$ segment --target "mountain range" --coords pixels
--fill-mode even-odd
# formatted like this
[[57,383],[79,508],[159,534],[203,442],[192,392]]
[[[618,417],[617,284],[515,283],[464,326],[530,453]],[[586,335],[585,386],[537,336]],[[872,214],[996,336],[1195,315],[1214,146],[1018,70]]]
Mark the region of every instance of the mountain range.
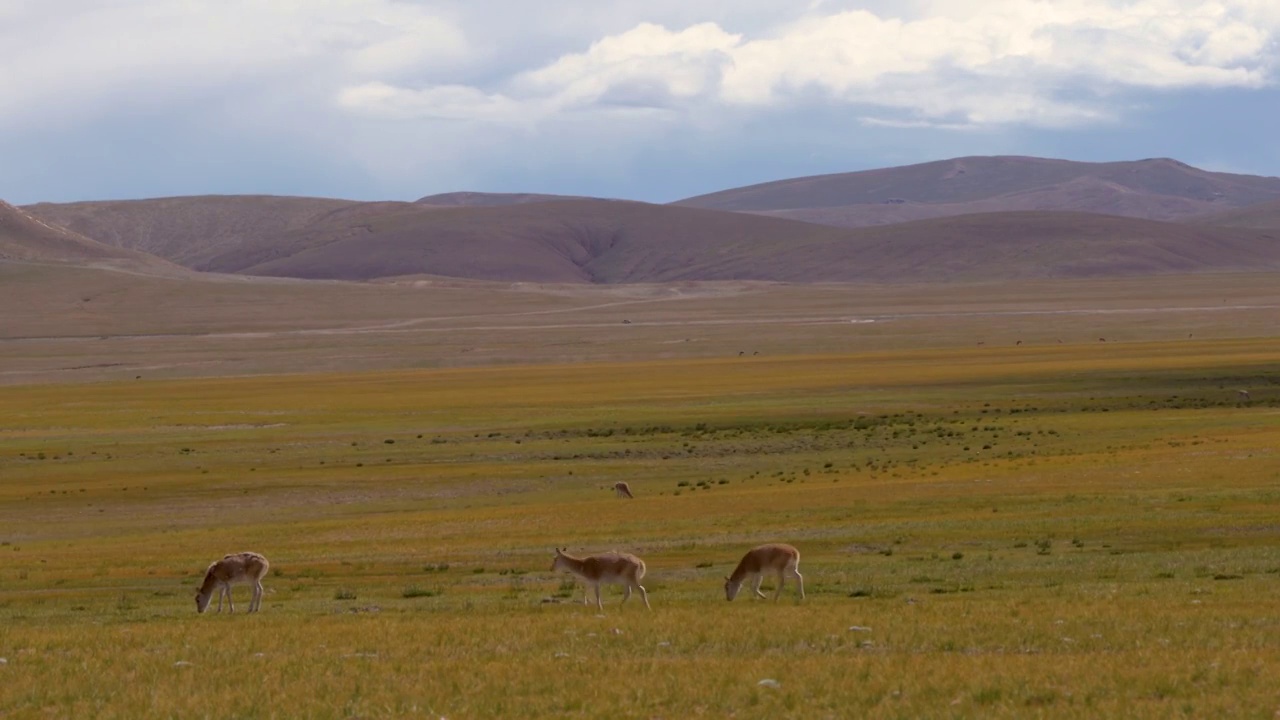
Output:
[[310,279],[369,280],[417,275],[545,283],[622,283],[703,280],[763,280],[793,282],[939,282],[1280,270],[1280,178],[1209,172],[1170,159],[1093,163],[1021,157],[968,157],[901,167],[791,179],[719,191],[666,204],[540,194],[450,193],[408,202],[373,202],[277,196],[210,196],[12,206],[0,202],[0,260],[104,266],[156,274],[207,272]]

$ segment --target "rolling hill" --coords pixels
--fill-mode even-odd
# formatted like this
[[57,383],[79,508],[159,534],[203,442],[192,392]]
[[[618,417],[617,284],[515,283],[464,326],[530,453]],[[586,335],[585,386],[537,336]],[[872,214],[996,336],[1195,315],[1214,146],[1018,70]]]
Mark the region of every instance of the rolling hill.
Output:
[[694,209],[596,200],[421,213],[399,213],[360,225],[341,224],[312,229],[291,238],[307,249],[271,261],[238,269],[247,274],[313,278],[364,279],[418,273],[506,281],[621,283],[717,280],[934,282],[1280,269],[1280,234],[1076,213],[1031,212],[981,214],[860,229],[840,229],[782,220]]
[[1028,212],[978,214],[857,229],[844,229],[753,215],[620,201],[578,200],[446,209],[391,203],[356,204],[333,212],[301,228],[238,243],[202,260],[203,269],[251,275],[313,279],[365,280],[418,274],[502,281],[605,284],[697,280],[759,280],[797,282],[919,282],[970,281],[1280,269],[1280,233],[1078,213]]
[[579,196],[571,196],[533,193],[492,193],[463,191],[431,195],[416,200],[414,204],[443,207],[484,207],[569,200],[589,199]]
[[119,201],[95,201],[59,204],[43,203],[23,207],[31,215],[110,245],[148,253],[195,270],[210,270],[209,258],[250,248],[342,210],[358,210],[368,204],[345,200],[247,195],[243,196],[198,196]]
[[1280,230],[1280,199],[1236,209],[1218,212],[1194,217],[1193,221],[1217,226],[1261,229],[1268,230]]
[[574,200],[557,202],[390,212],[368,222],[325,222],[281,238],[276,246],[295,250],[278,258],[234,269],[247,274],[312,278],[367,279],[400,275],[425,274],[507,281],[616,283],[736,277],[732,268],[741,269],[742,277],[760,277],[755,259],[773,256],[796,244],[837,241],[848,232],[817,225],[723,212],[606,200]]
[[[671,205],[531,194],[454,193],[427,197],[413,203],[260,196],[221,196],[30,206],[9,213],[66,243],[74,235],[88,253],[127,250],[150,253],[194,270],[260,276],[361,281],[419,275],[517,282],[618,284],[702,280],[754,280],[800,282],[941,282],[1280,270],[1279,233],[1271,226],[1280,179],[1208,173],[1168,160],[1097,164],[1027,158],[965,158],[908,167],[792,180],[739,189]],[[1178,214],[1200,206],[1218,207],[1260,199],[1263,204],[1178,222],[1126,217],[1126,213]],[[1110,213],[999,208],[1059,204],[1109,209]],[[870,207],[887,225],[837,227],[867,219]],[[870,206],[847,202],[887,197]],[[691,206],[695,200],[721,209]],[[805,208],[777,209],[790,202]],[[910,219],[921,212],[939,217]]]
[[4,201],[0,201],[0,262],[7,261],[70,264],[109,268],[169,275],[186,273],[182,268],[152,255],[102,243],[37,217]]
[[847,227],[859,227],[965,214],[1042,210],[1085,212],[1161,220],[1183,219],[1210,212],[1280,199],[1280,178],[1207,172],[1167,158],[1102,164],[1026,157],[968,157],[900,167],[789,179],[721,191],[678,201],[675,205],[767,214],[777,217]]

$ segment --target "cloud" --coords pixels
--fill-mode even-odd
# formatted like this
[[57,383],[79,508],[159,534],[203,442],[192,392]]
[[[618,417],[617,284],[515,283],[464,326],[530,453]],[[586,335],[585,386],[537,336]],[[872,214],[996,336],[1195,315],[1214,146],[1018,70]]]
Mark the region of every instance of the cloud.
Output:
[[710,15],[707,3],[655,0],[647,4],[607,3],[591,8],[555,0],[536,5],[385,0],[114,0],[0,1],[0,64],[19,71],[0,74],[0,126],[80,122],[101,115],[249,94],[281,93],[317,112],[343,111],[364,119],[474,121],[526,126],[586,112],[642,114],[665,123],[680,114],[704,118],[820,104],[854,107],[856,115],[933,127],[1014,124],[1048,127],[1085,125],[1114,119],[1126,109],[1114,100],[1126,91],[1264,87],[1275,81],[1280,5],[1270,0],[924,0],[898,3],[809,2],[784,9],[763,0],[744,0]]
[[529,107],[502,95],[485,93],[473,87],[458,85],[442,85],[416,90],[393,86],[382,82],[373,82],[345,88],[339,93],[338,102],[344,108],[378,119],[430,119],[509,123],[531,122],[545,113],[541,112],[531,113]]
[[645,89],[652,105],[707,96],[717,92],[719,81],[733,61],[731,54],[742,42],[742,37],[725,32],[715,23],[703,23],[675,32],[651,23],[643,23],[627,32],[599,40],[583,53],[566,55],[546,67],[520,75],[514,83],[525,94],[554,97],[558,105],[566,108],[587,106],[601,101],[610,102],[627,95],[626,88]]
[[465,33],[446,19],[417,6],[390,0],[224,0],[174,3],[166,0],[117,0],[108,4],[86,0],[62,0],[57,3],[19,0],[4,6],[9,15],[0,26],[0,91],[0,127],[49,122],[79,123],[104,114],[126,114],[206,96],[224,97],[247,88],[275,85],[286,89],[300,78],[310,84],[327,77],[338,83],[379,80],[400,81],[443,69],[469,53]]
[[649,23],[642,23],[629,31],[594,42],[584,53],[565,55],[540,69],[519,73],[504,83],[504,92],[487,93],[477,88],[454,85],[431,85],[420,88],[398,87],[380,81],[342,89],[337,102],[345,108],[370,116],[389,118],[470,119],[482,122],[529,124],[579,110],[624,111],[664,110],[713,95],[732,58],[727,53],[742,40],[711,23],[702,23],[677,32]]
[[[1280,6],[1275,0],[872,0],[599,0],[484,0],[0,0],[0,197],[35,199],[162,194],[245,188],[301,193],[410,197],[459,187],[525,189],[560,177],[560,190],[670,197],[679,183],[690,192],[713,189],[712,172],[727,183],[979,152],[1062,153],[1066,145],[1111,132],[1117,139],[1109,151],[1186,155],[1183,144],[1220,145],[1222,158],[1267,167],[1260,154],[1270,136],[1218,133],[1221,100],[1229,98],[1259,118],[1274,117]],[[1186,117],[1204,107],[1194,134]],[[1026,146],[1029,137],[1063,139]],[[1265,125],[1238,115],[1240,125]]]
[[[1259,0],[1223,0],[1209,3],[1178,0],[1001,0],[980,3],[942,0],[919,10],[916,17],[897,17],[858,8],[825,12],[826,3],[811,4],[809,13],[748,36],[709,21],[674,30],[648,22],[598,40],[582,51],[566,54],[537,69],[514,74],[476,106],[478,119],[493,119],[492,105],[500,103],[506,116],[542,120],[566,113],[623,105],[658,108],[714,107],[729,113],[818,102],[886,110],[903,115],[885,121],[934,127],[1011,124],[1051,127],[1074,126],[1112,120],[1124,109],[1112,99],[1123,91],[1266,86],[1275,80],[1280,13]],[[441,90],[428,86],[416,91],[423,117],[435,117],[428,104]],[[353,107],[351,94],[342,94],[343,105]]]

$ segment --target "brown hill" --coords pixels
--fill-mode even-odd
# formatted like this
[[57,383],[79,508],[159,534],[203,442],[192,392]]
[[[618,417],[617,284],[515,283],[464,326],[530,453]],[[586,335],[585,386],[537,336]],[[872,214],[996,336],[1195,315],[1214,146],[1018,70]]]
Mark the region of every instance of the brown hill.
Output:
[[[903,221],[915,212],[967,214],[860,228],[843,228],[796,221],[799,211],[837,215],[858,210],[840,205],[744,212],[594,199],[547,199],[555,196],[464,193],[437,197],[455,205],[249,196],[172,198],[152,200],[29,206],[22,217],[79,232],[81,239],[149,252],[197,270],[270,276],[359,280],[415,275],[530,282],[627,283],[690,280],[874,281],[883,282],[974,280],[1260,270],[1277,267],[1276,233],[1265,229],[1185,224],[1064,211],[968,212],[1018,202],[1033,207],[1070,196],[1082,205],[1105,206],[1116,212],[1180,212],[1197,192],[1209,205],[1265,196],[1280,179],[1206,173],[1172,161],[1096,164],[1026,158],[969,158],[904,168],[787,181],[722,193],[719,202],[743,206],[764,205],[775,189],[786,202],[836,202],[840,192],[861,188],[859,198],[890,194],[896,202],[875,204],[885,219]],[[899,197],[915,187],[915,200]]]
[[1191,219],[1196,222],[1225,227],[1251,228],[1269,230],[1280,230],[1280,200],[1276,200],[1241,208],[1198,216]]
[[808,266],[815,279],[839,280],[946,281],[998,281],[1018,279],[1157,275],[1177,273],[1262,271],[1280,268],[1280,234],[1243,229],[1218,228],[1082,213],[1056,212],[1014,212],[966,215],[852,230],[854,240],[844,248],[844,253],[865,260],[864,266],[840,272],[841,254],[830,248],[807,260],[795,259],[797,266]]
[[239,273],[312,278],[366,279],[419,273],[490,280],[620,283],[735,276],[729,268],[740,268],[746,278],[759,275],[753,259],[775,255],[796,243],[840,240],[848,231],[804,223],[723,212],[607,200],[576,200],[451,209],[425,209],[392,211],[366,222],[327,222],[281,238],[276,247],[294,250],[276,259],[238,268]]
[[1280,243],[1276,233],[1171,223],[1077,213],[1032,212],[984,214],[850,230],[749,215],[629,202],[585,200],[450,210],[397,210],[376,216],[324,223],[285,236],[272,246],[281,254],[273,259],[235,269],[246,274],[308,278],[369,279],[422,273],[475,279],[550,282],[632,283],[689,280],[859,281],[883,282],[1008,280],[1020,278],[1147,275],[1186,272],[1280,270]]
[[72,264],[168,274],[184,272],[181,268],[154,256],[101,243],[65,228],[33,216],[22,209],[0,200],[0,262],[7,261]]
[[1089,163],[1026,157],[968,157],[901,167],[791,179],[732,189],[679,201],[677,205],[768,214],[779,217],[851,228],[973,213],[1042,210],[1075,211],[1164,220],[1181,219],[1225,208],[1240,207],[1280,198],[1280,178],[1207,172],[1170,159],[1106,163]]
[[33,216],[67,228],[106,244],[148,253],[196,270],[214,270],[209,261],[211,257],[253,251],[280,235],[313,223],[328,215],[345,210],[361,212],[383,204],[327,199],[266,196],[191,196],[140,200],[84,202],[62,204],[42,203],[23,207]]
[[484,207],[581,199],[588,199],[580,196],[572,196],[530,193],[489,193],[464,191],[431,195],[416,200],[415,204],[445,207]]

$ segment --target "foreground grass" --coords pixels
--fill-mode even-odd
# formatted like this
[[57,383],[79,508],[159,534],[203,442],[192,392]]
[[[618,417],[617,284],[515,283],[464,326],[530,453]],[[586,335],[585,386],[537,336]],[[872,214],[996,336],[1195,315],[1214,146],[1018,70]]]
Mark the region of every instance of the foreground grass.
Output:
[[[1280,669],[1280,528],[1275,521],[1280,492],[1278,342],[1258,341],[1046,348],[1017,355],[979,350],[580,366],[6,388],[0,394],[7,416],[0,457],[0,711],[10,716],[473,717],[513,716],[1086,717],[1272,716],[1280,707],[1271,680]],[[609,594],[604,614],[580,604],[581,588],[546,571],[556,545],[583,550],[627,549],[647,559],[654,612]],[[257,549],[273,560],[262,614],[196,616],[190,599],[205,565],[223,552]],[[719,582],[746,548],[771,539],[799,545],[808,599],[725,604]],[[616,501],[608,488],[618,478],[632,484],[637,500]]]

